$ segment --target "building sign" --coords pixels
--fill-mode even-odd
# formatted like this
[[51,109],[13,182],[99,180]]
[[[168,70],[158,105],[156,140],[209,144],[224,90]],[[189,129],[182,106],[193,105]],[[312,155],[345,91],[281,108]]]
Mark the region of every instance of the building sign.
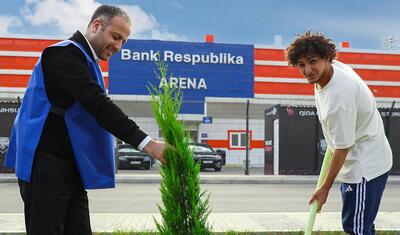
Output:
[[201,133],[201,139],[208,139],[208,133]]
[[203,117],[203,124],[212,124],[212,117]]
[[[121,51],[112,57],[109,64],[109,93],[121,95],[149,95],[147,87],[150,84],[159,87],[164,84],[180,89],[183,93],[184,97],[184,101],[181,109],[181,113],[195,114],[204,114],[204,97],[219,97],[252,98],[254,95],[253,89],[254,85],[254,49],[252,45],[247,45],[207,43],[198,43],[146,40],[128,40]],[[157,79],[155,75],[156,67],[155,62],[162,59],[168,66],[169,73],[166,78]]]
[[266,112],[267,113],[264,115],[269,116],[271,115],[274,116],[278,113],[278,111],[276,107],[273,107],[270,111]]
[[3,168],[4,158],[5,160],[5,155],[8,149],[10,133],[11,133],[13,123],[19,109],[19,104],[20,103],[11,101],[9,102],[5,102],[1,101],[0,104],[0,173],[5,172],[10,172],[13,170],[9,169]]

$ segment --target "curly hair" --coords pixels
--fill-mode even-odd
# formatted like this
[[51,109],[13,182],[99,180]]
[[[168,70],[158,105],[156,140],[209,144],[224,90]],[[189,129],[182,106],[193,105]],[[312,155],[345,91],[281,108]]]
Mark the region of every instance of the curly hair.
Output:
[[288,61],[289,66],[294,66],[295,68],[298,64],[298,61],[301,57],[309,55],[317,55],[323,59],[327,59],[330,63],[336,56],[336,46],[330,38],[325,37],[322,33],[318,32],[307,31],[302,35],[297,35],[297,37],[285,51],[286,57]]

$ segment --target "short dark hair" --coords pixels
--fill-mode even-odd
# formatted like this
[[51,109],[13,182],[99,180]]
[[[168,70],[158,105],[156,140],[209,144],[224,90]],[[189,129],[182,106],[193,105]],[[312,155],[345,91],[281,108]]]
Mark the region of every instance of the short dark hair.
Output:
[[100,18],[105,21],[109,21],[112,18],[116,16],[119,16],[125,18],[131,25],[131,21],[130,18],[125,11],[121,8],[117,6],[105,4],[97,8],[93,14],[90,21],[88,25],[88,27],[92,24],[95,19]]
[[290,66],[298,66],[298,61],[301,57],[309,55],[317,55],[323,59],[327,59],[330,63],[336,56],[336,47],[334,43],[331,39],[326,37],[320,32],[307,31],[302,35],[298,35],[294,41],[292,42],[290,46],[286,48],[286,57]]

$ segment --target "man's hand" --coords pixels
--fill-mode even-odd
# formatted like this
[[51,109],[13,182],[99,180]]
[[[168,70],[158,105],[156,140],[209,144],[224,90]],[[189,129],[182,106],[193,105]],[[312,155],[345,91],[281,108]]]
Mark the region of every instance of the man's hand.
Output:
[[165,160],[163,154],[165,146],[165,143],[161,141],[151,140],[144,148],[143,150],[155,159],[159,160],[160,162],[164,164],[165,162]]
[[317,212],[321,212],[320,211],[325,203],[327,199],[329,192],[330,188],[325,187],[321,187],[321,188],[314,192],[310,197],[309,203],[310,205],[315,201],[313,200],[317,200],[318,204],[318,207]]
[[333,154],[325,181],[322,185],[320,189],[316,190],[311,196],[309,202],[309,204],[313,203],[314,199],[318,201],[318,207],[317,212],[319,212],[326,201],[331,187],[338,173],[343,165],[349,150],[349,148],[345,149],[334,149]]

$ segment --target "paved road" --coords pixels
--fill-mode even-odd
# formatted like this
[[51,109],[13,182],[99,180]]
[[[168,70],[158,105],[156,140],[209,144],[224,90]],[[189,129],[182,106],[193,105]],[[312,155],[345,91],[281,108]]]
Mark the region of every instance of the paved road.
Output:
[[[245,173],[244,169],[240,166],[234,165],[230,165],[226,166],[223,166],[221,171],[219,172],[215,172],[212,168],[208,169],[201,170],[200,175],[244,175]],[[160,166],[156,165],[149,170],[137,169],[122,170],[118,170],[118,174],[126,175],[127,174],[131,175],[140,174],[158,174],[159,172],[159,167]],[[264,168],[260,167],[250,167],[249,170],[249,175],[264,175]]]
[[[308,212],[309,210],[307,203],[309,195],[314,190],[314,185],[310,184],[204,184],[201,189],[211,192],[211,203],[214,213],[255,213],[278,212]],[[90,209],[92,213],[159,213],[156,204],[161,202],[160,195],[158,189],[160,184],[118,184],[116,189],[96,190],[89,191],[90,205]],[[17,185],[15,184],[4,183],[0,185],[0,213],[22,213],[23,209]],[[381,207],[381,211],[390,212],[400,212],[400,205],[399,201],[400,195],[399,185],[396,184],[392,185],[388,184],[386,189]],[[341,201],[338,189],[339,185],[334,185],[327,203],[324,209],[325,212],[339,212]]]

